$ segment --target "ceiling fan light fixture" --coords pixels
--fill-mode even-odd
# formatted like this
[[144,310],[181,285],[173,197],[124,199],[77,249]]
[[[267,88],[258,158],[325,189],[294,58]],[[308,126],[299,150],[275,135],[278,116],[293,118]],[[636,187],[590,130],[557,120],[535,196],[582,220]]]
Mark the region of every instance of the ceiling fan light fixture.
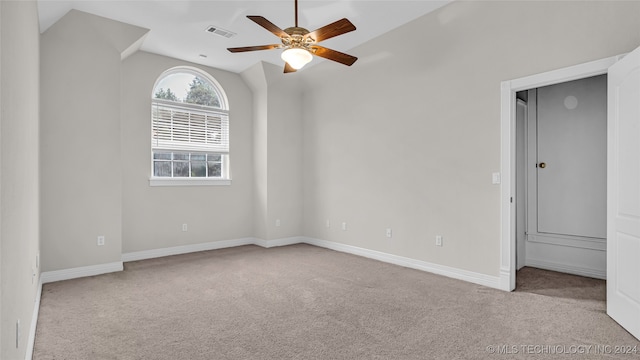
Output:
[[313,59],[312,54],[308,50],[301,48],[293,47],[287,49],[282,52],[281,56],[282,60],[286,62],[292,67],[297,70],[301,69],[303,67]]

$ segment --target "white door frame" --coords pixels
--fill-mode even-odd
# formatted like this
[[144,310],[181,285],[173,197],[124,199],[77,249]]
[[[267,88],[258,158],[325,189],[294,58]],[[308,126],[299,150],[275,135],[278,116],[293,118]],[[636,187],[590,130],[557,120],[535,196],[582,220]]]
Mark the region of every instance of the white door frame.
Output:
[[507,291],[514,291],[516,284],[516,261],[515,207],[512,203],[512,199],[515,198],[516,144],[516,92],[603,74],[608,73],[608,68],[625,55],[616,56],[525,77],[501,82],[501,174],[502,178],[501,187],[501,228],[500,251],[500,289]]

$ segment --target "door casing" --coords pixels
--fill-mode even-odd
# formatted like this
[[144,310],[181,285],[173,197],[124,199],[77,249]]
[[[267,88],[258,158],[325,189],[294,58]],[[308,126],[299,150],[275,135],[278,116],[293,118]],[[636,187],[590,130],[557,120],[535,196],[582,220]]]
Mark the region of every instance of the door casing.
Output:
[[512,205],[515,198],[516,182],[516,92],[608,73],[608,68],[625,55],[616,56],[530,76],[502,82],[501,87],[501,174],[502,178],[501,189],[501,229],[500,252],[500,288],[507,291],[514,291],[516,284],[516,207]]

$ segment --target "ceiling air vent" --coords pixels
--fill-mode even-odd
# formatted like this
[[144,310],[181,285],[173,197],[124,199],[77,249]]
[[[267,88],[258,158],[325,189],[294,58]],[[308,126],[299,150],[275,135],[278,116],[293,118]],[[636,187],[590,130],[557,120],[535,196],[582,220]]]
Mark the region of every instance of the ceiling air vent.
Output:
[[210,33],[218,35],[227,38],[231,38],[238,34],[235,33],[216,26],[211,26],[207,27],[206,31]]

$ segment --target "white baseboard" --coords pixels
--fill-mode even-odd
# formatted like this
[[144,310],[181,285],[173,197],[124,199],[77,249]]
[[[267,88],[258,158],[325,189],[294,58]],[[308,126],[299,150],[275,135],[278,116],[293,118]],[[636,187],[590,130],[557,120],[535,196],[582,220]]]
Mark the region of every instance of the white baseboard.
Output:
[[367,249],[324,240],[309,238],[304,238],[305,243],[316,246],[365,257],[397,265],[415,269],[440,275],[473,283],[485,286],[503,290],[503,285],[500,277],[483,274],[441,265],[399,256]]
[[39,313],[39,310],[43,284],[40,278],[38,285],[36,296],[34,300],[34,306],[27,344],[25,360],[32,360],[35,343],[36,330]]
[[122,254],[121,261],[126,262],[135,261],[175,255],[185,254],[194,252],[220,249],[247,245],[256,244],[256,238],[240,238],[240,239],[217,241],[195,244],[172,247],[125,253]]
[[254,238],[243,238],[231,240],[218,241],[150,250],[126,253],[122,254],[121,258],[122,262],[117,262],[105,264],[45,272],[41,273],[41,280],[43,284],[52,282],[121,271],[123,270],[123,262],[142,260],[167,256],[184,254],[188,253],[226,248],[248,245],[257,245],[267,248],[295,244],[303,242],[303,238],[299,237],[286,238],[271,240],[266,240]]
[[122,254],[122,261],[127,262],[188,253],[247,245],[255,245],[267,248],[297,244],[302,243],[335,250],[415,269],[433,273],[494,288],[505,290],[500,277],[492,276],[431,263],[390,254],[329,241],[299,236],[279,239],[267,240],[256,238],[244,238],[232,240],[220,241],[151,250],[127,253]]
[[256,238],[245,238],[188,245],[126,253],[122,254],[121,262],[41,273],[42,284],[51,282],[101,274],[123,270],[123,262],[134,261],[195,252],[249,245],[255,245],[267,248],[303,243],[369,258],[401,266],[428,272],[481,285],[504,290],[506,287],[502,276],[493,276],[455,268],[400,256],[325,240],[303,237],[291,237],[279,239],[267,240]]
[[254,244],[266,248],[270,248],[274,247],[291,245],[304,243],[306,238],[297,236],[299,237],[292,237],[279,239],[269,240],[265,240],[256,238]]
[[515,290],[515,285],[516,287],[515,280],[515,276],[513,277],[512,278],[510,270],[509,268],[501,267],[500,270],[500,285],[499,289],[506,291],[511,291]]
[[580,267],[567,264],[556,263],[534,259],[528,258],[526,261],[526,266],[528,266],[542,269],[572,274],[587,277],[599,279],[606,280],[606,270],[602,270],[589,268]]
[[267,248],[297,244],[305,242],[303,237],[293,237],[270,240],[249,237],[231,240],[216,241],[204,243],[157,249],[127,253],[123,253],[121,258],[123,262],[135,261],[155,258],[167,256],[184,254],[196,252],[220,249],[248,245],[255,245]]
[[52,282],[84,277],[99,275],[114,272],[123,271],[123,262],[113,262],[104,264],[73,268],[54,271],[50,271],[41,273],[41,282],[44,284]]

